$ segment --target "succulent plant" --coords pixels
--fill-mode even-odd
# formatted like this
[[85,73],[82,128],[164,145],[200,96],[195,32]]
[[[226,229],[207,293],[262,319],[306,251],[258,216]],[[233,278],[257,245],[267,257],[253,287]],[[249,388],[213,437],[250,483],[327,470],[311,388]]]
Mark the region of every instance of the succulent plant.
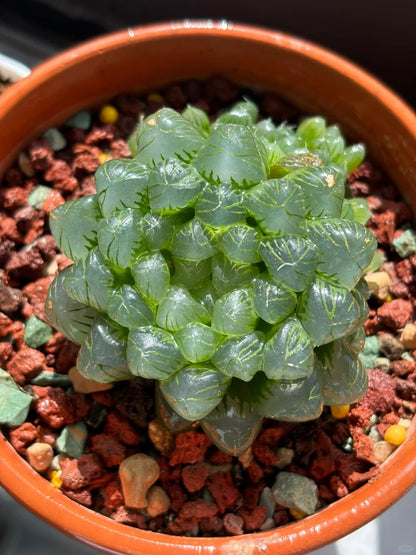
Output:
[[370,211],[364,199],[348,198],[346,175],[362,161],[365,148],[360,144],[347,146],[340,129],[318,116],[304,119],[297,128],[258,118],[258,109],[252,101],[241,101],[211,124],[206,113],[192,106],[181,113],[166,107],[141,121],[130,143],[133,158],[108,160],[96,172],[96,194],[62,204],[52,212],[49,225],[59,247],[73,262],[56,276],[48,292],[46,312],[51,324],[80,346],[77,364],[82,376],[102,383],[137,378],[155,380],[157,414],[173,432],[198,423],[220,449],[240,456],[254,440],[264,418],[300,421],[318,418],[324,404],[343,405],[358,399],[366,390],[367,376],[358,356],[364,341],[363,325],[367,316],[365,273],[374,259],[377,242],[365,226]]

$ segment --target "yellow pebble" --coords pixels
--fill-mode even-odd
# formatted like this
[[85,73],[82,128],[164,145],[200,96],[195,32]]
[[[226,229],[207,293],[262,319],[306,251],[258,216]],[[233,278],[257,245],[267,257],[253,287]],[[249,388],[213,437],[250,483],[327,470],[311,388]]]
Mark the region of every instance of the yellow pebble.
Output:
[[50,481],[53,486],[58,489],[60,489],[61,488],[63,483],[60,477],[61,473],[61,471],[59,470],[55,470],[50,473]]
[[398,446],[402,444],[405,441],[407,433],[405,427],[395,424],[397,425],[391,425],[386,431],[384,436],[384,440],[393,445]]
[[98,157],[99,159],[100,164],[102,164],[106,162],[107,161],[112,159],[111,155],[105,152],[101,152]]
[[118,111],[114,106],[110,105],[106,105],[101,108],[101,109],[99,113],[99,118],[102,123],[115,123],[118,119],[119,115]]
[[302,511],[292,508],[289,511],[292,517],[298,520],[305,518],[308,515]]
[[343,419],[347,417],[349,413],[350,409],[350,405],[345,405],[341,406],[332,406],[330,407],[332,416],[337,419]]
[[389,293],[386,298],[385,301],[387,302],[391,302],[393,299],[393,297],[391,293]]
[[147,97],[147,102],[153,102],[160,103],[164,101],[164,98],[158,93],[149,93]]

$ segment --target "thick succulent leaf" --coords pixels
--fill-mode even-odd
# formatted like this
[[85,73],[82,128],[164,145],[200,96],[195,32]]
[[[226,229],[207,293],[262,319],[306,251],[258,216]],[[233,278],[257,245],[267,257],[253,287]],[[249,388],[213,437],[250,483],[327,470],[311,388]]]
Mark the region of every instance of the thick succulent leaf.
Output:
[[201,222],[197,218],[193,218],[172,233],[170,245],[170,251],[174,256],[188,260],[198,261],[211,257],[215,252],[214,237],[211,231]]
[[160,389],[163,395],[170,405],[179,415],[188,420],[194,421],[206,417],[221,401],[229,386],[231,379],[220,372],[211,365],[203,364],[188,365],[166,380],[162,381],[160,385]]
[[211,267],[212,263],[210,258],[196,261],[181,259],[183,258],[173,257],[174,273],[171,279],[171,283],[174,284],[180,285],[189,289],[197,287],[200,284],[208,280],[211,274]]
[[320,278],[316,278],[302,294],[297,309],[298,318],[314,343],[317,345],[328,343],[352,331],[358,324],[361,314],[360,307],[357,300],[354,296],[348,289],[336,286],[329,282]]
[[351,220],[366,225],[371,215],[371,211],[369,207],[368,203],[365,198],[354,197],[356,198],[344,199],[342,211],[341,218]]
[[233,456],[238,457],[245,453],[255,440],[261,428],[263,418],[246,406],[242,414],[239,402],[226,395],[220,404],[201,421],[202,428],[206,434],[211,440],[220,450]]
[[198,301],[194,299],[187,289],[179,286],[170,286],[160,303],[157,311],[156,322],[158,326],[167,330],[176,331],[184,327],[190,323],[208,323],[211,318],[210,314],[206,308]]
[[365,330],[363,326],[359,326],[351,333],[343,337],[339,340],[336,340],[342,342],[345,349],[357,355],[361,352],[364,347],[366,336]]
[[160,391],[160,382],[155,382],[155,410],[157,418],[163,425],[166,428],[170,431],[175,434],[183,433],[191,430],[198,426],[199,422],[191,421],[183,418],[177,413],[173,409],[165,399]]
[[267,174],[266,166],[267,154],[263,144],[256,136],[252,128],[237,124],[223,124],[213,130],[192,162],[193,166],[209,181],[213,183],[227,182],[242,188],[246,188],[266,178]]
[[263,369],[268,378],[275,380],[297,380],[311,375],[314,365],[314,354],[312,341],[297,318],[293,317],[285,321],[281,327],[276,332],[265,344],[263,354]]
[[244,223],[246,216],[246,211],[242,202],[243,192],[228,183],[222,183],[218,184],[208,184],[201,193],[195,206],[195,211],[196,215],[202,222],[215,228],[221,228],[238,223]]
[[104,383],[128,379],[133,377],[127,366],[126,353],[126,340],[118,329],[113,326],[103,317],[98,317],[92,326],[89,335],[81,346],[77,360],[77,367],[80,373],[87,379],[99,382]]
[[147,188],[150,172],[149,168],[135,160],[127,159],[114,159],[106,162],[99,167],[95,174],[95,183],[99,206],[103,217],[111,217],[115,211],[131,208],[137,210],[142,214],[147,210],[148,204]]
[[75,300],[83,304],[92,306],[98,310],[106,311],[113,291],[113,285],[114,277],[105,260],[102,254],[98,248],[94,248],[88,254],[86,258],[81,259],[72,265],[68,267],[63,286],[68,295]]
[[45,313],[52,326],[62,333],[73,342],[80,345],[88,335],[90,328],[98,314],[96,310],[71,298],[67,293],[63,285],[66,276],[68,271],[66,267],[55,277],[48,290],[45,305]]
[[247,264],[259,262],[261,258],[258,252],[261,238],[261,233],[256,229],[246,224],[237,224],[229,227],[223,232],[219,238],[218,243],[219,248],[229,260],[242,264]]
[[371,232],[361,224],[350,220],[332,219],[324,219],[310,222],[308,226],[308,236],[315,244],[319,251],[319,272],[336,283],[351,289],[361,277],[366,268],[372,260],[377,244],[376,240]]
[[266,277],[259,277],[254,280],[253,287],[253,295],[254,306],[257,313],[263,320],[271,324],[276,324],[281,322],[287,318],[295,309],[297,302],[297,296],[295,292],[281,284],[278,285]]
[[129,329],[133,329],[137,327],[153,324],[155,317],[153,312],[143,296],[138,292],[136,288],[130,285],[123,285],[119,289],[114,291],[109,303],[108,310],[108,314],[110,318],[119,324]]
[[304,421],[316,419],[320,416],[323,408],[323,401],[320,383],[319,383],[315,369],[312,374],[302,379],[289,382],[269,380],[267,393],[264,397],[261,402],[256,405],[256,411],[265,417],[286,421]]
[[162,108],[156,113],[145,118],[140,124],[137,131],[137,156],[140,162],[150,166],[154,166],[162,160],[166,159],[177,158],[186,162],[193,158],[204,143],[204,139],[197,128],[180,114],[171,108]]
[[326,405],[345,405],[355,402],[366,393],[368,380],[367,372],[358,357],[346,344],[344,340],[338,340],[320,347],[316,348],[316,357],[319,362],[317,367],[318,377],[321,384],[324,402]]
[[335,165],[327,165],[323,166],[312,166],[295,171],[288,176],[289,181],[299,186],[303,192],[306,212],[310,218],[324,218],[339,217],[342,211],[342,207],[344,196],[344,192],[345,173],[342,168]]
[[322,165],[322,160],[318,155],[311,152],[304,152],[300,153],[292,154],[281,157],[270,166],[270,173],[271,177],[282,177],[293,171],[311,166],[318,166]]
[[128,337],[127,348],[127,359],[129,368],[134,375],[151,379],[166,379],[180,369],[184,365],[185,360],[178,347],[172,334],[159,328],[152,326],[145,326],[130,330]]
[[244,381],[249,381],[253,378],[254,374],[262,369],[263,362],[262,358],[264,342],[264,335],[260,332],[254,332],[238,337],[232,337],[226,338],[216,351],[212,358],[212,363],[223,373],[232,377],[238,378]]
[[192,296],[203,304],[211,315],[215,304],[215,303],[219,296],[214,287],[212,283],[211,278],[205,281],[196,285],[196,287],[192,287],[191,292]]
[[185,208],[192,206],[195,202],[206,183],[199,173],[189,165],[182,162],[177,159],[167,159],[158,164],[154,171],[151,174],[148,187],[150,208],[155,212],[166,214],[173,213]]
[[92,247],[96,245],[96,233],[97,221],[101,216],[96,195],[90,195],[85,197],[62,204],[55,208],[51,213],[49,219],[50,228],[56,242],[61,251],[71,260],[76,261],[86,256]]
[[166,249],[168,246],[173,232],[178,225],[183,224],[177,214],[173,215],[170,214],[166,215],[157,214],[150,211],[142,218],[142,229],[150,250],[155,250]]
[[364,159],[366,154],[366,150],[365,145],[361,143],[357,143],[349,146],[345,148],[344,155],[345,165],[348,173],[352,172],[355,169],[361,164]]
[[101,219],[98,224],[97,230],[98,246],[101,252],[107,260],[111,261],[116,266],[122,268],[128,268],[136,257],[144,249],[144,237],[141,226],[142,217],[140,212],[129,208],[115,212],[111,217]]
[[270,273],[277,283],[281,283],[293,290],[298,292],[303,290],[313,278],[317,266],[318,258],[318,252],[316,246],[310,241],[299,236],[293,235],[284,235],[263,241],[260,247],[260,253]]
[[150,301],[156,304],[164,297],[168,288],[170,280],[170,273],[168,265],[163,255],[159,252],[148,252],[139,256],[131,267],[131,270],[137,289]]
[[259,270],[258,266],[250,264],[239,264],[231,261],[220,252],[212,257],[212,282],[215,289],[220,296],[237,288],[240,288],[250,284],[259,274]]
[[250,126],[256,123],[258,116],[259,111],[257,105],[251,101],[245,100],[235,104],[228,110],[217,118],[215,125],[227,123],[231,123],[245,125]]
[[210,327],[199,323],[190,323],[175,333],[175,339],[178,346],[184,357],[190,362],[195,363],[207,361],[212,357],[216,350],[220,340],[220,335]]
[[200,133],[203,137],[207,137],[210,133],[211,125],[208,116],[205,111],[201,109],[194,106],[188,105],[182,113],[182,116],[194,126]]
[[258,320],[257,314],[254,308],[253,293],[250,288],[236,289],[224,295],[216,301],[212,316],[212,327],[217,331],[222,334],[234,336],[243,335],[253,331]]
[[19,388],[19,387],[9,373],[2,369],[0,369],[0,424],[6,424],[10,426],[19,426],[25,422],[32,402],[33,398],[30,394]]
[[256,221],[263,232],[273,234],[302,234],[304,230],[304,219],[306,215],[306,208],[303,194],[301,188],[290,180],[282,179],[270,179],[262,182],[247,191],[245,197],[244,204],[248,212]]
[[311,116],[305,118],[298,126],[296,130],[296,135],[302,138],[306,143],[310,149],[315,149],[319,147],[325,139],[326,127],[326,122],[324,118],[320,116]]

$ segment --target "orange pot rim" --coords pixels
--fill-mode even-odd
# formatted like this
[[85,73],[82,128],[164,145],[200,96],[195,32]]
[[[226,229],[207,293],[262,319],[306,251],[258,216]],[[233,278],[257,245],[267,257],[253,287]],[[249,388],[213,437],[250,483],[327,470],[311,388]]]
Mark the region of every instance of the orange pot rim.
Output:
[[[382,465],[379,475],[372,481],[318,512],[302,520],[273,530],[236,537],[204,538],[177,537],[136,529],[116,522],[72,501],[31,468],[0,434],[0,483],[21,503],[43,519],[67,534],[107,553],[163,555],[185,553],[236,555],[242,553],[276,553],[288,555],[308,552],[349,533],[373,519],[399,499],[416,482],[416,423],[414,419],[405,443]],[[374,94],[388,113],[398,120],[416,146],[416,117],[413,111],[385,85],[346,59],[308,41],[282,33],[252,26],[203,20],[164,23],[128,29],[91,40],[61,53],[34,69],[30,75],[12,86],[0,99],[0,121],[13,109],[32,98],[36,88],[58,78],[59,74],[98,53],[102,56],[128,42],[145,44],[157,37],[167,37],[172,34],[182,37],[196,36],[219,37],[226,36],[233,40],[246,40],[298,53],[312,62],[329,68],[363,89],[368,94]],[[0,168],[0,174],[11,161],[10,155]]]

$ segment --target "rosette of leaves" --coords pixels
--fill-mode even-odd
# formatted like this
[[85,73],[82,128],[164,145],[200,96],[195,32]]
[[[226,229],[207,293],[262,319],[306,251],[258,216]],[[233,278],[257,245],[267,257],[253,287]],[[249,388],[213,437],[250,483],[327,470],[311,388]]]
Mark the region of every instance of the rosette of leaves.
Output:
[[51,324],[80,346],[77,365],[84,377],[104,383],[138,377],[156,381],[158,416],[174,432],[199,423],[219,448],[234,455],[241,455],[254,440],[264,418],[301,421],[318,418],[324,404],[343,405],[358,399],[366,391],[367,377],[358,355],[363,346],[363,324],[367,317],[366,289],[362,277],[374,260],[376,241],[365,225],[370,213],[364,200],[349,197],[345,177],[363,160],[364,148],[361,144],[348,146],[339,128],[318,117],[307,118],[296,128],[259,119],[256,105],[248,100],[237,104],[211,124],[205,112],[190,106],[182,114],[166,107],[141,121],[131,141],[132,159],[112,159],[96,170],[96,194],[63,204],[51,212],[50,227],[60,249],[74,262],[57,275],[48,292],[46,311]]

